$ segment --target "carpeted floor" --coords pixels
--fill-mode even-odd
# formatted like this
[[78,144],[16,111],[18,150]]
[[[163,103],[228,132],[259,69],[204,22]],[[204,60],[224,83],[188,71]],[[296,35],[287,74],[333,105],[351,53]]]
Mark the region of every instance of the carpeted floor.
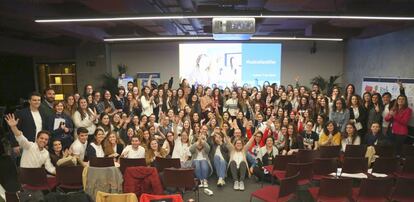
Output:
[[[253,177],[245,180],[245,191],[237,191],[233,190],[233,182],[229,179],[226,180],[226,185],[223,187],[217,187],[217,181],[215,177],[210,177],[208,190],[209,189],[215,193],[211,196],[206,195],[203,191],[203,188],[200,188],[200,201],[203,202],[248,202],[250,199],[250,194],[261,187],[261,183],[257,182]],[[290,201],[302,201],[304,202],[313,201],[311,196],[305,187],[300,187],[297,193],[297,198]],[[196,196],[195,196],[194,192],[186,192],[184,195],[185,202],[186,201],[191,198],[197,200]],[[252,202],[258,202],[262,200],[260,200],[253,198]],[[271,183],[264,183],[264,186],[269,186]],[[273,186],[277,186],[276,184]]]

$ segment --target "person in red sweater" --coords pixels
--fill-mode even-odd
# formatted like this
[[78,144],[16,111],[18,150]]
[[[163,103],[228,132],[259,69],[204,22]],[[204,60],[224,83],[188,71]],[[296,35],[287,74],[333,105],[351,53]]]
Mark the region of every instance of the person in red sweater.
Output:
[[401,154],[401,149],[408,135],[408,123],[411,117],[412,113],[412,109],[408,107],[407,97],[404,95],[399,95],[393,107],[390,111],[385,118],[386,121],[388,121],[392,122],[392,131],[393,137],[395,140],[395,145],[397,149],[397,155]]

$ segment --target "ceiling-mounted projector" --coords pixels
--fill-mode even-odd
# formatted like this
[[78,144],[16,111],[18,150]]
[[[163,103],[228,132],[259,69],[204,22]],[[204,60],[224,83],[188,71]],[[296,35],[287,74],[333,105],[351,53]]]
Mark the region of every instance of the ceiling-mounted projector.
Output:
[[213,38],[216,40],[249,40],[251,36],[255,33],[255,18],[213,18],[212,24]]

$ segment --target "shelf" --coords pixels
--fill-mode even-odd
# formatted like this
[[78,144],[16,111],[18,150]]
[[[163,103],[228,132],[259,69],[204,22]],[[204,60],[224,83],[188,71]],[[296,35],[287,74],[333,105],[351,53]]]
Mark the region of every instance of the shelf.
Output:
[[75,85],[77,84],[71,83],[57,84],[52,84],[54,83],[48,85],[53,86],[60,86],[69,85],[70,86]]
[[47,75],[52,76],[75,76],[75,74],[73,73],[61,73],[63,74],[55,73],[51,73]]

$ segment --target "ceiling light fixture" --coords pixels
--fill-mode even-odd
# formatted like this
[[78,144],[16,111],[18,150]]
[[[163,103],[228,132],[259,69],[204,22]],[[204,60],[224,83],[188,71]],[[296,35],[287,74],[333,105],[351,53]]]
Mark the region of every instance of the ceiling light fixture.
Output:
[[[212,36],[190,36],[184,37],[176,36],[172,36],[170,37],[140,37],[118,38],[107,38],[103,40],[106,42],[116,42],[137,41],[173,41],[190,40],[194,41],[195,40],[214,40]],[[282,41],[290,41],[294,40],[299,41],[335,41],[339,42],[344,40],[340,38],[325,38],[303,37],[286,37],[256,36],[252,36],[249,41],[269,41],[273,40]]]
[[410,21],[414,20],[414,17],[394,16],[369,16],[347,15],[273,15],[269,14],[251,15],[181,15],[174,15],[152,16],[140,16],[118,17],[113,17],[91,18],[72,18],[50,19],[36,19],[35,22],[40,23],[48,23],[71,22],[89,22],[112,21],[129,21],[152,20],[163,20],[186,19],[198,19],[221,18],[265,18],[288,19],[341,19],[364,20],[389,20]]
[[262,36],[253,36],[252,35],[251,40],[278,40],[283,41],[290,40],[307,41],[343,41],[343,39],[341,38],[329,38],[311,37],[280,37]]
[[174,36],[170,37],[138,37],[120,38],[107,38],[103,40],[106,42],[114,42],[133,41],[158,41],[177,40],[213,40],[213,37],[211,36],[193,36],[183,37],[177,36]]

